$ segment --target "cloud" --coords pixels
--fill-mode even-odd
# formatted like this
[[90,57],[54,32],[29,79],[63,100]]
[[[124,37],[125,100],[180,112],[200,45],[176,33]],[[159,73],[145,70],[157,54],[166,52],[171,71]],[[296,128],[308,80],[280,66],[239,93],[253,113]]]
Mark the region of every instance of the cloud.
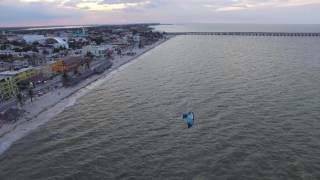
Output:
[[147,0],[20,0],[21,2],[26,3],[50,3],[59,7],[64,7],[71,8],[88,10],[93,11],[110,11],[127,9],[132,8],[140,8],[145,6],[149,4],[151,2]]
[[170,23],[199,23],[203,22],[240,23],[320,23],[320,19],[314,17],[320,17],[320,0],[0,0],[0,26],[37,25],[52,25],[57,24],[61,25],[76,24],[106,24],[129,23],[147,23],[151,22]]
[[82,2],[78,3],[73,7],[76,8],[89,10],[98,11],[109,11],[126,9],[131,8],[136,8],[143,7],[150,3],[149,1],[135,2],[125,2],[113,3],[109,4],[107,3],[96,1],[97,2],[92,1],[94,2]]
[[303,6],[315,4],[320,4],[320,0],[227,0],[223,1],[218,1],[214,3],[208,3],[203,5],[204,7],[215,10],[216,11],[236,11],[249,9],[260,8],[275,8],[286,7],[299,6]]

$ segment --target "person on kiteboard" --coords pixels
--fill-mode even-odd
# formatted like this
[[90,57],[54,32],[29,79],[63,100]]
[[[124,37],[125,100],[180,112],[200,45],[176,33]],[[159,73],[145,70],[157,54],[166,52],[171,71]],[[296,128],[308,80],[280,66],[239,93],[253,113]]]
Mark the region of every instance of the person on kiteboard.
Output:
[[192,112],[184,112],[183,115],[183,119],[186,119],[188,127],[189,128],[191,128],[193,126],[194,122],[194,113]]

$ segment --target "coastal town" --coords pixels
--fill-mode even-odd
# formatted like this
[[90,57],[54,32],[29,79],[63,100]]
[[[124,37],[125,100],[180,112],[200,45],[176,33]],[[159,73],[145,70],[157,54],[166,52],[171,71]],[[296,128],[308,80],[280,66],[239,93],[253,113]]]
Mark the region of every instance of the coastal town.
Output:
[[[169,37],[164,33],[156,32],[147,24],[137,24],[133,25],[101,26],[96,26],[61,28],[46,28],[24,29],[2,30],[0,36],[0,127],[16,123],[26,112],[37,111],[32,114],[35,116],[41,112],[45,106],[53,106],[65,97],[66,97],[101,77],[108,71],[115,69],[135,58],[154,47],[158,44],[163,42]],[[38,103],[41,107],[37,108],[37,101],[42,101],[45,103]]]

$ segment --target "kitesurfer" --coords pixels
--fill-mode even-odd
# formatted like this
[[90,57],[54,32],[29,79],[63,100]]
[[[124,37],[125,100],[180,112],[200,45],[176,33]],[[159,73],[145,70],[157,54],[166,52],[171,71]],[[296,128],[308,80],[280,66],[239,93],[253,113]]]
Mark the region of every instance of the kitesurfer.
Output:
[[194,122],[194,113],[190,112],[184,112],[183,115],[183,119],[186,119],[188,127],[189,128],[191,128],[193,126]]

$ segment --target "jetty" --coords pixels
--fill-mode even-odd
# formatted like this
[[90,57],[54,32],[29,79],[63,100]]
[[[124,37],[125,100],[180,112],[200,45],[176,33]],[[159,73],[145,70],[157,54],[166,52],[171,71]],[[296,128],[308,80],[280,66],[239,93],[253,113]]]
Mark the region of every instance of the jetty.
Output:
[[296,37],[320,37],[320,32],[316,33],[306,32],[172,32],[174,33],[169,33],[167,34],[174,35],[199,35],[218,36],[282,36],[287,37],[285,36]]

